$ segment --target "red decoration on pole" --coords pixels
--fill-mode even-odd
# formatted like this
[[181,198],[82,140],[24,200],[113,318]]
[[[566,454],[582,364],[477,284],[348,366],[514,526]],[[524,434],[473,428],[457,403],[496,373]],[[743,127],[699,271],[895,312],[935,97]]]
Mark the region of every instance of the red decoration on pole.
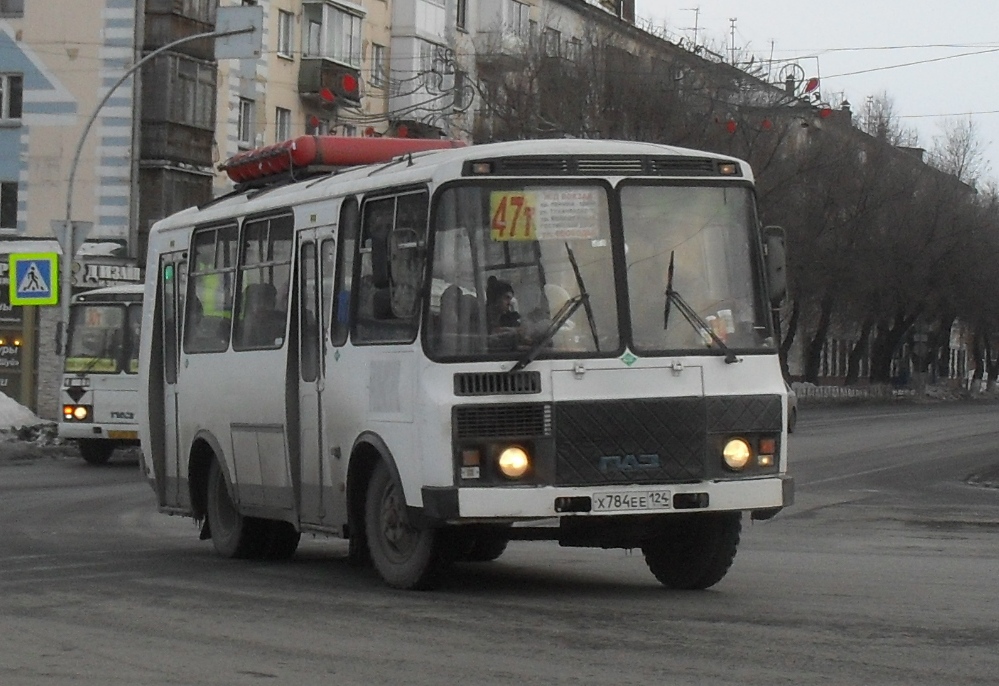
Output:
[[372,126],[368,126],[365,130],[365,136],[369,137],[374,136],[375,131],[373,127]]
[[773,127],[772,121],[768,119],[764,119],[761,124],[762,128],[765,130],[771,130]]
[[813,77],[806,82],[805,93],[809,93],[817,89],[819,85],[819,78]]
[[328,88],[322,88],[319,93],[320,97],[325,101],[332,104],[335,100],[335,96],[332,91]]
[[737,129],[737,123],[733,120],[728,120],[725,126],[726,130],[731,134],[735,133]]
[[344,92],[348,93],[352,93],[356,91],[358,87],[357,79],[352,74],[344,74],[342,78],[341,83]]
[[829,117],[832,113],[831,108],[827,107],[822,107],[819,112],[819,116],[824,119]]
[[400,125],[397,129],[397,137],[404,138],[408,137],[409,133],[408,127],[405,125]]
[[318,128],[320,124],[320,119],[314,115],[309,118],[309,123],[310,127],[314,129]]

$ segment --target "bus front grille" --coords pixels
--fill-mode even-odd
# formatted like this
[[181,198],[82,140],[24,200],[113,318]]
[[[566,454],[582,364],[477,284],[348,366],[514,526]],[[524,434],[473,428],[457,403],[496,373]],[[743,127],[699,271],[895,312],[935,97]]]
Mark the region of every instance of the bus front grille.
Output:
[[551,406],[547,404],[505,404],[501,405],[474,405],[458,406],[454,408],[454,417],[455,437],[459,439],[472,438],[527,437],[541,437],[550,436],[552,431]]
[[618,484],[693,482],[712,477],[717,469],[705,461],[715,458],[712,446],[718,437],[735,433],[780,433],[782,421],[780,396],[746,396],[638,399],[556,403],[554,415],[556,463],[556,484],[563,486]]
[[480,372],[458,373],[454,374],[454,395],[459,396],[536,394],[541,392],[541,380],[540,373],[536,371],[519,371],[517,372]]

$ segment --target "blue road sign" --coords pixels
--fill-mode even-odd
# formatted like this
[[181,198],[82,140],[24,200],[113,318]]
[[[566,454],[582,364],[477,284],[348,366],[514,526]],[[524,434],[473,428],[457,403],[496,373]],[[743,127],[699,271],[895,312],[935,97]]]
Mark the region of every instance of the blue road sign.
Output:
[[11,254],[9,258],[10,270],[10,301],[12,305],[58,305],[58,253],[41,253],[39,254]]

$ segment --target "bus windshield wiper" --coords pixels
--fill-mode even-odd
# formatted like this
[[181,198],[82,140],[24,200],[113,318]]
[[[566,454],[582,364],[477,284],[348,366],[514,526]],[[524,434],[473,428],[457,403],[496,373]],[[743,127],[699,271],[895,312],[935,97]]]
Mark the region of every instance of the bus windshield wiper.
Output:
[[729,364],[741,361],[721,338],[716,334],[711,326],[702,318],[696,312],[673,287],[674,263],[675,251],[671,251],[670,260],[668,268],[664,310],[664,332],[668,328],[671,305],[675,304],[677,309],[696,331],[700,333],[707,333],[714,344],[725,353],[725,362]]
[[587,293],[582,293],[566,301],[543,332],[527,352],[510,368],[509,373],[513,373],[522,369],[535,359],[541,350],[552,338],[558,330],[562,327],[581,305],[588,305],[589,297]]
[[579,293],[584,297],[583,303],[588,323],[594,343],[595,351],[599,352],[600,348],[595,320],[586,289],[576,260],[573,252],[567,241],[564,243],[571,266],[572,266]]

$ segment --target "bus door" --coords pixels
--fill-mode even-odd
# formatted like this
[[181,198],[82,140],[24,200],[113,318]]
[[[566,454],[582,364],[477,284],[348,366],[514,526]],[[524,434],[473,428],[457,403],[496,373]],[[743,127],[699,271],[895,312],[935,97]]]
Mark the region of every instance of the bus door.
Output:
[[[153,442],[162,446],[162,457],[154,457],[154,469],[158,493],[165,506],[183,506],[188,504],[187,475],[183,472],[178,447],[178,378],[181,373],[180,359],[181,331],[185,305],[187,267],[186,252],[162,254],[160,261],[160,281],[158,289],[161,297],[162,373],[163,403],[161,437]],[[150,417],[151,423],[156,418]]]
[[298,251],[299,326],[298,377],[300,466],[301,472],[301,497],[300,518],[304,523],[325,524],[331,515],[330,500],[334,495],[333,485],[337,481],[330,472],[331,460],[325,440],[323,399],[325,386],[326,333],[329,329],[329,294],[332,290],[335,261],[334,227],[329,226],[300,232]]

